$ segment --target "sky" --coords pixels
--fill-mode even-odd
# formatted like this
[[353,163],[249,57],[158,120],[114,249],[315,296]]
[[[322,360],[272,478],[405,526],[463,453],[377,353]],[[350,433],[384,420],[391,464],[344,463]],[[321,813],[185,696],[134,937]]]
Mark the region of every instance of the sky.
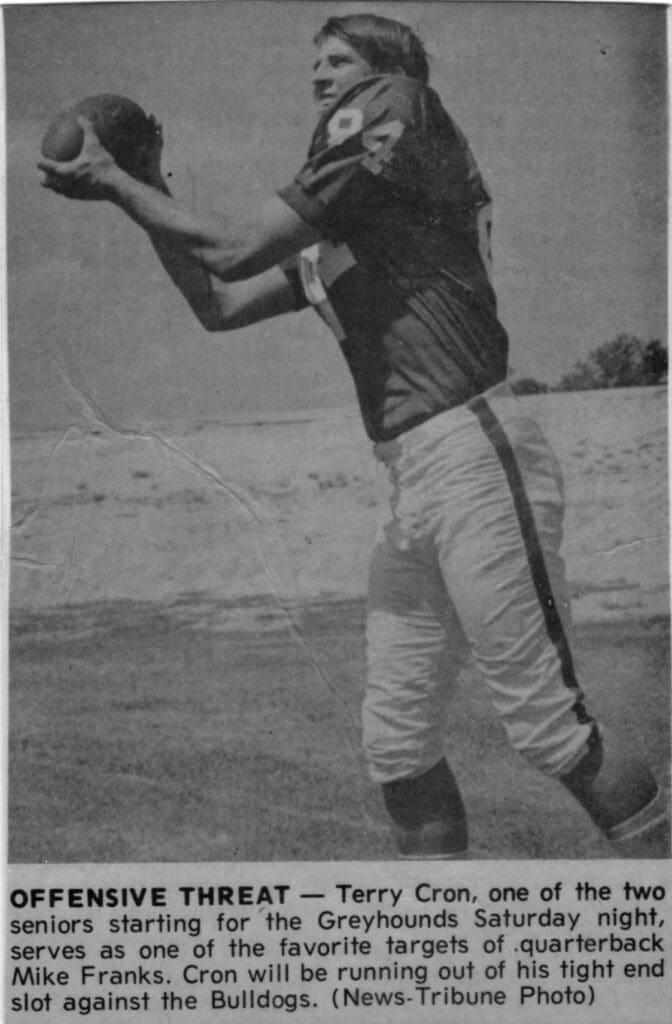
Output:
[[251,418],[356,404],[353,386],[337,344],[311,310],[229,334],[206,334],[163,273],[143,232],[109,203],[74,203],[39,188],[36,166],[42,134],[57,111],[80,97],[112,91],[133,98],[163,123],[165,140],[164,163],[175,197],[194,210],[238,216],[287,183],[301,167],[316,118],[309,88],[314,34],[330,14],[370,11],[408,22],[428,45],[432,85],[466,135],[494,200],[493,257],[500,316],[510,336],[512,373],[553,383],[595,347],[624,331],[645,339],[666,339],[666,153],[665,8],[646,5],[531,3],[350,3],[194,0],[190,2],[10,6],[4,10],[7,117],[7,233],[11,426],[16,433],[102,424],[131,432],[170,422]]

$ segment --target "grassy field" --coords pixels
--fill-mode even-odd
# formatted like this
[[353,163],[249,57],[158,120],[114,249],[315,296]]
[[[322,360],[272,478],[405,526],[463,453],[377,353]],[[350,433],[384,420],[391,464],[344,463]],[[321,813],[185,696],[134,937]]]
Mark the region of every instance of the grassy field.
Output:
[[[364,673],[363,599],[371,547],[388,489],[353,410],[279,422],[172,424],[171,431],[119,434],[104,425],[15,439],[12,446],[13,532],[12,538],[10,708],[10,857],[16,862],[382,859],[393,856],[379,794],[366,778],[358,723]],[[591,704],[608,725],[628,724],[663,777],[667,778],[669,705],[669,591],[666,388],[632,389],[526,397],[521,405],[537,418],[558,452],[566,482],[566,537],[563,548],[578,635],[578,654]],[[585,816],[557,784],[538,775],[510,750],[479,679],[468,669],[453,706],[447,750],[467,797],[475,855],[492,858],[611,857]]]
[[[282,605],[261,600],[222,602],[196,595],[171,602],[114,601],[15,613],[12,625],[9,857],[12,862],[299,860],[362,860],[394,857],[377,788],[368,782],[360,752],[359,707],[363,677],[363,601],[345,600]],[[475,671],[466,670],[454,704],[447,747],[470,809],[473,853],[478,858],[601,858],[613,855],[582,812],[556,783],[537,774],[510,750]],[[665,619],[580,628],[577,651],[592,704],[607,725],[627,724],[663,775],[669,762],[668,627]]]

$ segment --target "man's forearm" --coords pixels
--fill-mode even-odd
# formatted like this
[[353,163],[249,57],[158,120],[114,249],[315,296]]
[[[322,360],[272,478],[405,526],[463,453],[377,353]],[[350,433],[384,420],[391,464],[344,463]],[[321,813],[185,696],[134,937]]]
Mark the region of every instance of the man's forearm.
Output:
[[[244,265],[247,249],[240,228],[236,229],[222,216],[199,216],[183,208],[171,197],[166,188],[160,190],[137,180],[114,165],[108,176],[109,198],[148,233],[164,265],[172,277],[176,266],[176,253],[195,263],[205,275],[213,273],[225,280],[234,280],[247,276]],[[172,269],[164,261],[164,257]]]
[[148,232],[150,240],[162,265],[175,285],[182,294],[203,327],[210,331],[226,329],[226,322],[221,293],[214,290],[211,276],[202,264],[194,259],[189,252],[167,238],[164,234]]
[[[148,236],[162,265],[175,285],[182,294],[199,321],[208,330],[219,330],[225,327],[221,300],[221,296],[214,291],[210,275],[203,265],[202,260],[194,258],[188,247],[173,239],[168,234],[148,229]],[[159,175],[150,187],[170,199],[170,192],[163,178]]]
[[[223,283],[215,281],[200,257],[195,257],[192,249],[169,232],[149,229],[148,236],[166,272],[187,301],[202,326],[209,331],[222,331],[243,327],[267,318],[294,311],[296,307],[295,295],[284,274],[276,267],[249,280]],[[151,188],[170,199],[170,191],[158,171],[151,179]]]
[[155,240],[160,238],[164,255],[173,249],[199,265],[206,272],[226,282],[245,282],[273,268],[302,249],[319,241],[322,234],[277,195],[271,195],[264,202],[255,204],[246,218],[233,221],[222,215],[195,214],[176,203],[159,183],[160,172],[148,165],[146,179],[150,184],[137,180],[121,169],[101,145],[89,121],[80,118],[84,139],[80,154],[70,162],[59,162],[44,158],[38,163],[41,185],[73,199],[106,199],[121,208]]

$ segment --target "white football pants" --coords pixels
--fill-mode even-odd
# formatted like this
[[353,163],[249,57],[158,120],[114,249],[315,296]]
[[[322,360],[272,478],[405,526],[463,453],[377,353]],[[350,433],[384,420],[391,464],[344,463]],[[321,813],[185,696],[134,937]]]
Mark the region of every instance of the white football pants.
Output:
[[376,444],[374,453],[387,467],[392,480],[391,511],[379,532],[371,563],[367,628],[368,681],[362,711],[364,744],[372,779],[381,783],[422,774],[443,758],[448,697],[467,653],[471,651],[513,747],[548,775],[563,776],[582,759],[595,721],[586,713],[571,654],[572,640],[564,567],[559,551],[562,536],[563,490],[558,462],[535,422],[525,412],[506,384],[499,386],[414,428],[393,441]]

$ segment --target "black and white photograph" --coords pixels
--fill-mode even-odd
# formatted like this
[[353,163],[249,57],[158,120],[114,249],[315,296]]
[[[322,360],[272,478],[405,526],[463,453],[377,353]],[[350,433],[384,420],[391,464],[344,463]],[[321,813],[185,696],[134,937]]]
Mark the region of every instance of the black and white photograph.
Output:
[[11,433],[11,527],[8,788],[9,865],[185,863],[658,860],[669,858],[669,665],[666,10],[647,4],[232,1],[25,5],[4,7],[9,410]]

